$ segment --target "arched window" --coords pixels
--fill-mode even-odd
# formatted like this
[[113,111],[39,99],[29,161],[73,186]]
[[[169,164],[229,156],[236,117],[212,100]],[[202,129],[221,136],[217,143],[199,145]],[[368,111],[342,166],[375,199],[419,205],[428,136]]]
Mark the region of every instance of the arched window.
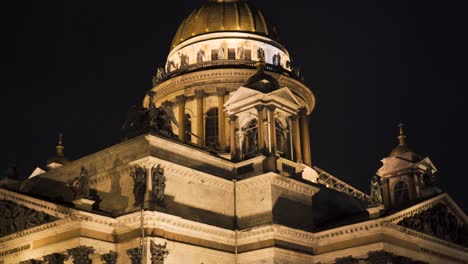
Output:
[[288,148],[287,131],[283,126],[278,120],[275,120],[276,134],[276,148],[278,153],[281,157],[285,157],[287,153]]
[[189,114],[185,114],[184,120],[185,128],[185,142],[191,142],[192,138],[191,136],[192,128],[191,116]]
[[244,138],[243,147],[242,151],[244,155],[244,159],[252,158],[253,157],[257,154],[258,146],[258,124],[256,119],[254,119],[249,122],[247,126],[245,126],[243,130],[245,134]]
[[205,135],[205,144],[206,146],[215,147],[218,143],[218,109],[216,108],[212,108],[207,112],[206,116]]
[[409,189],[408,185],[405,181],[401,181],[397,183],[396,183],[394,187],[394,197],[395,205],[402,205],[408,202],[409,200]]

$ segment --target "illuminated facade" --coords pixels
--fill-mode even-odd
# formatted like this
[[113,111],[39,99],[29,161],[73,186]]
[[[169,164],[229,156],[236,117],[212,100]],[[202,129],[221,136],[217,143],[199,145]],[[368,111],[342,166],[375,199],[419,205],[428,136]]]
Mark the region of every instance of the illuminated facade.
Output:
[[157,72],[141,106],[131,107],[125,123],[126,139],[121,143],[75,161],[66,161],[61,138],[57,147],[57,157],[49,159],[45,167],[36,169],[27,180],[20,181],[11,175],[0,182],[0,264],[19,263],[147,263],[168,264],[191,263],[197,264],[231,263],[468,263],[467,216],[448,195],[437,187],[436,168],[428,158],[421,157],[408,147],[404,130],[400,129],[399,144],[383,162],[372,181],[370,195],[364,193],[312,164],[308,117],[315,108],[315,96],[302,80],[300,72],[296,70],[274,27],[260,11],[246,0],[215,1],[211,0],[190,14],[180,26],[173,41],[167,61]]

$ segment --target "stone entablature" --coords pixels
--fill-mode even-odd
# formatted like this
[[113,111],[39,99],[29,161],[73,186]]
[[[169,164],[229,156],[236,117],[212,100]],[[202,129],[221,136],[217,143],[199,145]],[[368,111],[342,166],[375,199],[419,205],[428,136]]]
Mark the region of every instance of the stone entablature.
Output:
[[270,184],[279,186],[305,195],[311,197],[319,191],[320,189],[316,187],[288,178],[280,175],[276,173],[271,172],[263,175],[258,176],[254,177],[244,180],[238,182],[237,185],[238,190],[241,191],[252,188],[255,188],[259,186],[264,186]]
[[[158,94],[156,105],[158,106],[167,101],[176,102],[176,97],[182,95],[189,98],[194,97],[197,90],[202,90],[208,95],[217,96],[216,89],[220,87],[225,88],[227,92],[233,92],[243,85],[249,77],[256,73],[256,69],[220,69],[206,70],[184,74],[170,79],[155,86],[152,90]],[[282,74],[270,72],[268,73],[277,79],[281,87],[287,87],[297,96],[301,103],[301,105],[305,105],[309,115],[315,107],[315,97],[311,90],[301,82]],[[145,97],[144,105],[148,105],[149,99]]]

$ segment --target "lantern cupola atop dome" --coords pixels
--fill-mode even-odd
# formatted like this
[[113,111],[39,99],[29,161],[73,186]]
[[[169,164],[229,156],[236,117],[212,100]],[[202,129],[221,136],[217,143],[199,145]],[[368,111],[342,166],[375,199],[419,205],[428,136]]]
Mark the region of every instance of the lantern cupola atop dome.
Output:
[[222,64],[246,64],[254,66],[256,61],[261,61],[286,70],[291,70],[289,54],[281,43],[276,27],[266,18],[262,12],[246,0],[210,0],[192,12],[180,25],[172,42],[170,53],[167,60],[165,72],[169,73],[192,65],[211,64],[215,65]]

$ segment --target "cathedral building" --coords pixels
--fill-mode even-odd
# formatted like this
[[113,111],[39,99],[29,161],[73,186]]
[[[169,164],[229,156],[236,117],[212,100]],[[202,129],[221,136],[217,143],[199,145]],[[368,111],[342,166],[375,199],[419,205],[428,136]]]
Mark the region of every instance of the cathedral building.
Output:
[[450,196],[438,187],[436,167],[428,157],[421,156],[410,147],[402,126],[399,132],[397,145],[388,155],[370,183],[370,194],[365,193],[318,167],[313,161],[313,148],[310,144],[309,116],[314,110],[316,100],[313,91],[305,85],[274,25],[248,0],[208,0],[181,23],[175,35],[164,67],[159,68],[153,79],[153,86],[145,95],[141,104],[130,108],[124,123],[125,137],[121,143],[74,161],[66,160],[61,136],[56,154],[24,180],[20,180],[12,173],[0,181],[0,264],[25,263],[59,264],[64,263],[242,264],[267,263],[302,264],[319,263],[468,263],[468,218]]

